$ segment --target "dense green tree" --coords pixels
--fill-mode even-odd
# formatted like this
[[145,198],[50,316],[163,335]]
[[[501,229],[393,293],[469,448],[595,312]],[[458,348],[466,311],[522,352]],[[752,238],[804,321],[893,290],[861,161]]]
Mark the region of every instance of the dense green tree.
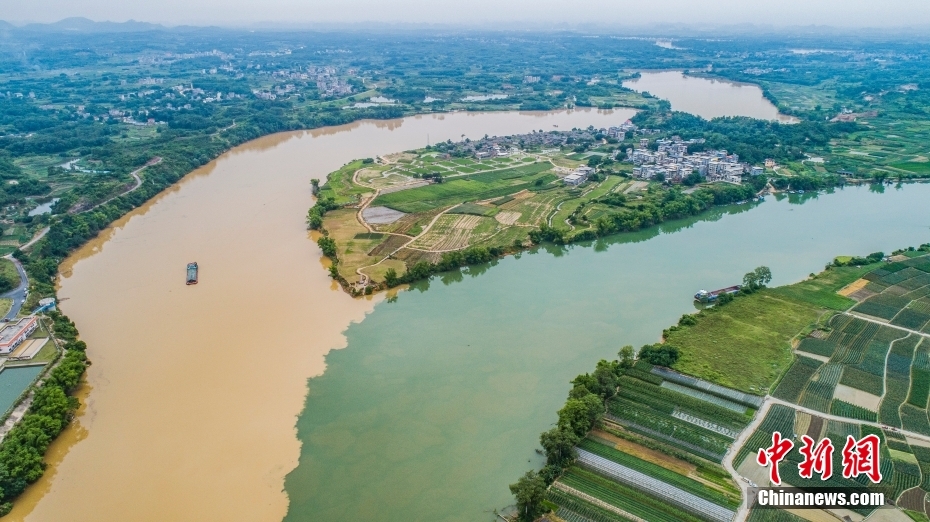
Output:
[[510,485],[509,488],[516,500],[519,520],[526,522],[532,522],[545,512],[543,506],[543,500],[545,499],[546,485],[543,479],[534,471],[528,471],[515,483]]
[[632,368],[635,363],[635,351],[632,345],[625,345],[618,352],[620,367],[626,369]]
[[680,358],[679,350],[675,347],[665,344],[653,344],[651,345],[644,345],[640,350],[638,356],[639,358],[648,362],[653,365],[669,367],[673,365]]
[[743,280],[743,288],[751,292],[763,287],[772,280],[772,275],[771,270],[767,267],[761,266],[755,269],[751,272],[745,274]]
[[318,245],[321,249],[324,255],[334,260],[337,258],[337,248],[335,240],[327,236],[323,236],[318,239],[317,242]]
[[540,434],[540,443],[546,455],[548,464],[564,467],[576,457],[575,446],[581,439],[572,431],[555,427]]

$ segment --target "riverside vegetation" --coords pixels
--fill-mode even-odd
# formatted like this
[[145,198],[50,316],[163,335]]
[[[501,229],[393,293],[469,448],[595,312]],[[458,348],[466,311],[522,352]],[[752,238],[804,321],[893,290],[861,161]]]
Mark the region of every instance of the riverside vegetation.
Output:
[[[795,438],[803,434],[843,444],[847,435],[878,434],[882,441],[884,482],[876,486],[863,479],[830,478],[826,486],[867,487],[881,492],[916,520],[926,520],[923,498],[930,489],[930,455],[923,446],[909,443],[908,433],[929,435],[927,359],[930,344],[930,243],[891,253],[838,257],[821,272],[800,283],[774,288],[764,287],[771,275],[764,266],[746,275],[740,294],[694,314],[682,316],[678,324],[663,331],[663,343],[643,346],[636,356],[632,346],[623,347],[614,361],[601,360],[592,373],[577,376],[555,427],[541,434],[540,442],[547,464],[539,471],[529,471],[511,486],[517,508],[513,518],[530,521],[550,511],[562,520],[730,520],[743,500],[734,480],[744,476],[766,486],[767,471],[750,457],[769,442],[773,429]],[[770,396],[807,409],[803,410],[773,404],[742,447],[732,445]],[[785,483],[798,487],[826,485],[819,480],[802,479],[797,472],[798,455],[791,454],[779,467]],[[751,510],[750,521],[803,520],[782,510]],[[817,417],[810,409],[850,419],[846,423]],[[728,457],[736,477],[721,466]],[[900,430],[860,423],[877,421]],[[835,470],[843,465],[836,454]]]
[[[307,213],[308,226],[323,233],[318,242],[325,255],[331,259],[330,274],[355,295],[422,279],[436,273],[483,262],[544,242],[567,244],[640,229],[672,219],[696,215],[714,206],[754,201],[758,194],[772,190],[815,190],[864,181],[831,173],[809,173],[780,170],[743,178],[743,183],[708,182],[696,171],[677,185],[659,180],[638,181],[631,177],[632,165],[624,161],[625,151],[638,146],[644,135],[654,149],[656,140],[677,136],[694,141],[688,150],[727,150],[754,164],[771,158],[788,163],[804,157],[802,151],[825,151],[832,140],[843,139],[859,128],[850,122],[806,122],[790,125],[732,117],[709,121],[687,114],[661,109],[642,111],[631,119],[637,130],[625,133],[622,142],[605,129],[577,129],[441,143],[417,150],[354,161],[331,173],[324,184],[313,181],[318,201]],[[581,167],[592,172],[581,185],[564,183],[564,176]]]
[[8,432],[0,445],[0,517],[10,512],[13,500],[31,484],[40,478],[45,470],[44,455],[49,445],[70,423],[79,404],[73,393],[80,384],[88,362],[85,354],[86,344],[77,338],[78,332],[73,323],[65,316],[57,312],[49,312],[48,316],[52,321],[53,335],[63,343],[64,355],[56,362],[52,362],[53,368],[33,391],[32,402],[21,421]]
[[[0,82],[0,168],[3,235],[0,250],[22,260],[30,277],[29,310],[40,298],[55,295],[53,282],[60,260],[116,220],[231,147],[269,133],[428,112],[456,110],[536,110],[575,107],[634,107],[655,115],[668,114],[669,103],[620,85],[640,68],[702,69],[712,61],[717,77],[753,81],[780,110],[810,123],[837,117],[868,119],[869,123],[827,134],[821,162],[807,159],[809,139],[792,143],[780,183],[790,187],[847,171],[849,175],[873,181],[878,191],[885,180],[929,176],[921,141],[927,130],[927,69],[920,63],[927,50],[905,39],[805,38],[791,42],[817,49],[839,47],[838,53],[792,54],[783,41],[741,38],[725,41],[683,39],[677,49],[660,48],[648,40],[592,39],[582,35],[536,35],[518,40],[499,34],[451,36],[414,35],[395,37],[333,33],[172,30],[149,24],[98,25],[75,19],[58,25],[17,27],[0,22],[4,38],[0,59],[5,74]],[[368,275],[397,283],[452,266],[483,261],[517,247],[512,244],[452,253],[446,261],[416,261],[408,272],[398,264],[382,263],[383,272]],[[567,241],[603,233],[612,221],[587,213],[593,207],[607,215],[613,197],[581,207],[568,203],[554,217],[554,228],[567,221],[567,234],[548,231],[546,240]],[[35,477],[45,445],[57,431],[54,421],[28,443],[31,450],[11,454],[31,456],[30,466],[14,468],[2,495],[8,501]],[[642,219],[655,221],[667,203],[682,203],[676,190],[650,186],[643,193]],[[718,134],[734,143],[742,141],[710,123],[692,120],[679,128],[656,126],[669,132],[701,131],[712,145]],[[759,134],[778,158],[783,137],[778,128]],[[332,229],[340,271],[359,250],[339,252],[338,230]],[[27,252],[17,250],[47,226],[48,234]],[[765,124],[744,121],[735,123],[743,129]],[[138,190],[131,174],[152,163],[140,173]],[[621,182],[620,177],[605,173],[607,181]],[[876,61],[856,59],[864,51]],[[411,232],[429,223],[412,223]],[[883,74],[873,74],[880,59]],[[394,103],[371,101],[386,96]]]

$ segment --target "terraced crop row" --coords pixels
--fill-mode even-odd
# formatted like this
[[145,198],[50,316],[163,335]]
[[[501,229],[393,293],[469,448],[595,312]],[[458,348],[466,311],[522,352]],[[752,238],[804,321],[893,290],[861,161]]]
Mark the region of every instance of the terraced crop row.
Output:
[[[730,497],[710,488],[702,483],[647,461],[641,459],[590,439],[584,439],[579,443],[578,448],[659,480],[668,484],[718,505],[730,508],[736,508],[739,504],[739,499]],[[635,488],[635,484],[630,484]]]
[[704,391],[753,408],[758,409],[762,404],[762,397],[741,392],[699,379],[689,376],[661,367],[654,367],[651,372],[658,375],[667,381],[678,383],[699,390]]
[[930,421],[928,418],[927,411],[908,404],[903,404],[900,408],[901,425],[903,429],[927,435],[930,435]]
[[825,435],[833,440],[834,439],[846,441],[847,436],[851,435],[856,438],[860,438],[861,432],[860,427],[857,423],[832,420],[827,420]]
[[627,421],[663,434],[674,439],[703,448],[713,454],[724,454],[730,442],[728,438],[710,431],[673,418],[669,416],[641,406],[631,401],[621,398],[615,398],[608,404],[608,409],[611,414],[622,421]]
[[874,301],[870,298],[856,306],[853,311],[879,318],[889,320],[893,318],[904,307],[891,306]]
[[884,392],[884,375],[880,376],[865,372],[854,367],[847,366],[844,371],[840,381],[841,384],[870,393],[874,395],[881,396]]
[[669,381],[665,381],[660,385],[663,387],[691,397],[720,407],[738,413],[742,416],[748,411],[746,406],[718,396]]
[[[930,313],[930,297],[925,296],[916,300],[911,303],[910,307],[918,311],[925,313]],[[928,291],[927,293],[930,294],[930,287],[927,287]]]
[[616,514],[594,505],[555,488],[551,488],[547,495],[547,500],[561,507],[556,513],[559,517],[568,522],[627,522],[629,519]]
[[594,473],[576,467],[572,467],[565,471],[559,480],[563,484],[623,510],[633,515],[650,521],[665,522],[687,521],[696,522],[702,520],[671,505],[666,502],[653,498],[625,485],[603,478]]
[[774,404],[770,408],[766,415],[758,427],[748,438],[736,455],[733,462],[736,467],[740,465],[750,453],[755,454],[758,448],[767,447],[771,444],[771,439],[773,431],[778,431],[786,436],[790,436],[794,431],[795,411],[789,407],[778,404]]
[[812,377],[817,371],[823,363],[818,360],[802,356],[798,357],[781,380],[772,395],[783,400],[791,402],[796,402]]
[[802,406],[826,413],[830,411],[830,406],[836,386],[839,382],[843,371],[843,366],[835,363],[827,363],[822,366],[814,377],[808,384],[801,397],[800,402]]
[[913,301],[921,298],[930,295],[930,284],[913,290],[907,293],[902,296]]
[[842,316],[845,320],[842,327],[836,327],[841,328],[842,332],[851,335],[856,336],[863,332],[864,328],[870,323],[847,316]]
[[906,289],[911,291],[930,285],[930,274],[925,273],[920,273],[895,285]]
[[912,307],[908,307],[903,310],[892,319],[891,324],[918,331],[930,322],[930,314],[919,311]]
[[830,357],[832,356],[838,347],[837,343],[833,341],[811,337],[807,337],[801,341],[797,349],[804,352]]
[[889,496],[894,499],[897,499],[905,490],[918,486],[921,482],[921,478],[919,474],[919,468],[916,476],[912,474],[898,472],[897,467],[898,461],[895,461],[895,469],[891,476],[891,480],[883,481],[883,484],[892,487],[892,492]]
[[885,363],[886,355],[890,347],[890,342],[873,338],[868,344],[861,360],[859,364],[855,365],[855,368],[870,374],[878,376],[883,376],[885,371]]
[[902,427],[899,406],[907,400],[910,385],[910,368],[916,346],[920,340],[917,336],[911,335],[910,337],[894,342],[888,358],[886,377],[887,390],[879,409],[879,421],[890,426]]
[[837,351],[831,361],[849,365],[856,365],[861,361],[864,351],[869,342],[878,331],[879,325],[858,319],[853,321],[865,323],[863,330],[855,338],[852,342],[841,344],[840,350]]
[[746,407],[733,404],[740,411],[734,411],[682,393],[672,387],[676,383],[667,383],[663,386],[658,386],[637,380],[627,376],[622,376],[619,381],[619,392],[620,396],[645,404],[656,410],[669,414],[679,409],[715,423],[733,427],[740,428],[748,424],[749,420],[745,414]]
[[684,451],[716,463],[721,464],[724,454],[720,453],[714,453],[700,446],[682,441],[676,438],[657,431],[617,417],[608,413],[605,418],[629,431],[660,442],[664,445]]
[[800,517],[786,511],[778,509],[753,509],[746,520],[746,522],[806,522],[806,519]]
[[928,395],[930,395],[930,370],[919,368],[916,364],[911,367],[910,386],[909,394],[907,399],[907,403],[921,409],[927,409]]
[[922,479],[921,488],[930,491],[930,448],[929,448],[916,445],[912,447],[912,451],[917,460],[922,473]]
[[836,399],[834,399],[831,405],[830,413],[834,415],[845,417],[857,420],[861,420],[875,422],[877,421],[877,412]]
[[730,522],[735,513],[731,510],[716,504],[665,482],[582,449],[579,449],[578,465],[590,470],[598,474],[644,492],[650,496],[672,504],[685,511],[709,520],[720,522]]

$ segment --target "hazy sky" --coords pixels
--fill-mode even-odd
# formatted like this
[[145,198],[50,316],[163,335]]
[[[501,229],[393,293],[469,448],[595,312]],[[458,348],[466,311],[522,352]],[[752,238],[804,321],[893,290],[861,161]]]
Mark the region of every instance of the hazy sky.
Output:
[[187,24],[245,25],[263,22],[307,23],[356,22],[402,22],[481,25],[528,23],[535,27],[585,24],[635,26],[667,23],[728,25],[746,23],[780,25],[813,25],[881,27],[930,25],[930,1],[926,0],[521,0],[172,0],[0,0],[0,19],[16,22],[53,22],[67,17],[80,16],[97,20],[124,21],[130,19],[174,25]]

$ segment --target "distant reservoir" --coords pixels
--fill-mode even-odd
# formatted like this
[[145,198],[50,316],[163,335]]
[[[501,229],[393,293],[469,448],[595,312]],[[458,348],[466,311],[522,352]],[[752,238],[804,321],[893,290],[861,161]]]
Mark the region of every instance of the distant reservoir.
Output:
[[680,71],[643,71],[640,78],[623,82],[624,86],[640,92],[645,91],[656,97],[669,100],[673,109],[698,115],[706,119],[723,116],[749,116],[755,118],[791,123],[798,121],[793,117],[781,114],[775,106],[763,96],[762,90],[756,85],[686,75]]

